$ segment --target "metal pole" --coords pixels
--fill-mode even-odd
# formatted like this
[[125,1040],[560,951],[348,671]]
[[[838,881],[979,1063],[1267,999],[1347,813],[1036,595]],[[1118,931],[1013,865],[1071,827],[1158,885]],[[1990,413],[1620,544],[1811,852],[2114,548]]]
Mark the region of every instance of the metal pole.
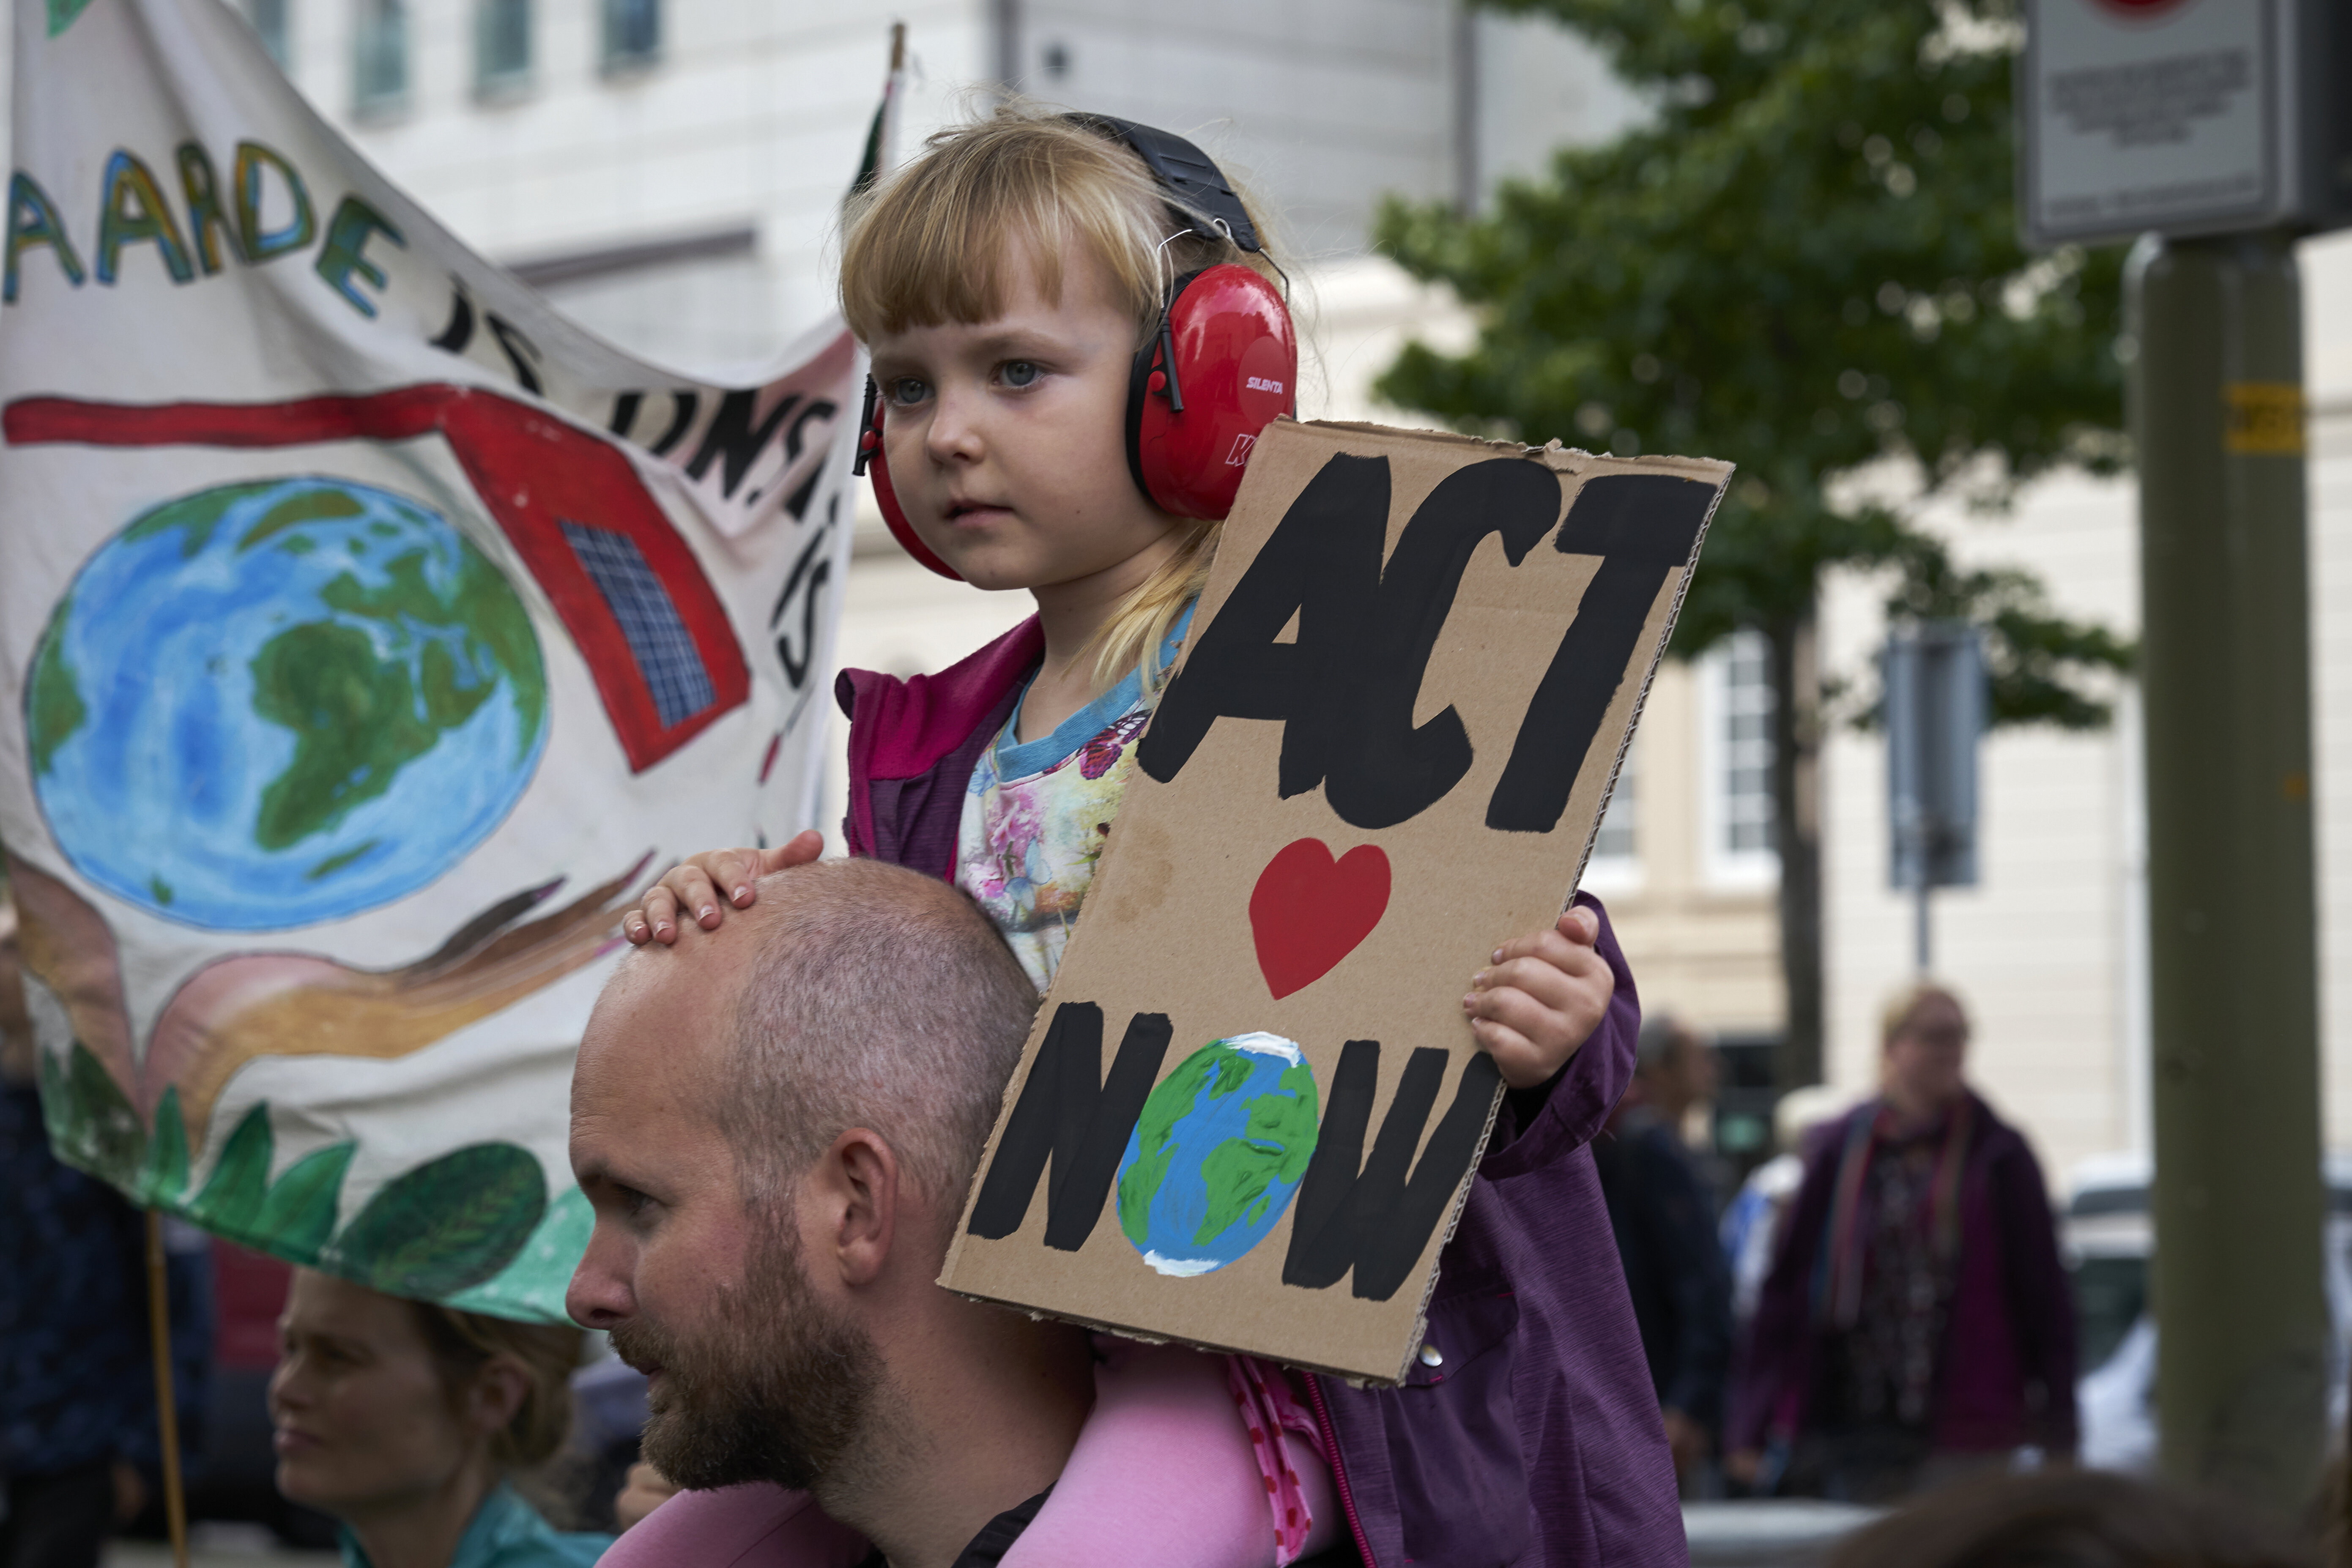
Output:
[[2155,1163],[2153,1295],[2160,1323],[2157,1402],[2164,1471],[2290,1516],[2315,1495],[2324,1451],[2328,1320],[2323,1287],[2314,837],[2310,804],[2310,693],[2299,280],[2289,238],[2265,234],[2167,243],[2147,237],[2133,253],[2126,281],[2137,357],[2129,380],[2140,482]]
[[1916,886],[1915,943],[1916,971],[1921,978],[1927,977],[1931,972],[1931,940],[1930,910],[1931,889],[1926,868],[1926,856],[1923,849],[1920,860],[1921,870]]

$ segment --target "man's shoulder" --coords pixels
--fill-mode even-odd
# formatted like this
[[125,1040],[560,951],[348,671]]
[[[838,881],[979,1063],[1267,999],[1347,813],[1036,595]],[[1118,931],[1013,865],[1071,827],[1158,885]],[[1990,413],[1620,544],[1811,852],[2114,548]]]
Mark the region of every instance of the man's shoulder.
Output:
[[453,1563],[453,1568],[592,1568],[611,1547],[615,1538],[607,1534],[590,1532],[562,1532],[550,1529],[543,1532],[503,1542],[476,1564]]

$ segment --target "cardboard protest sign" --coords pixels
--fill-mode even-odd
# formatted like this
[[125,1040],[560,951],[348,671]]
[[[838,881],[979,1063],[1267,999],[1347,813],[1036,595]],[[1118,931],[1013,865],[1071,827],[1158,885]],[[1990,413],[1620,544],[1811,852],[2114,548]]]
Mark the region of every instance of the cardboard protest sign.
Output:
[[817,815],[826,673],[853,521],[845,500],[859,355],[841,322],[819,322],[763,381],[711,386],[618,353],[464,247],[319,120],[218,0],[16,0],[13,155],[0,313],[0,835],[22,927],[48,1131],[60,1156],[214,1232],[402,1294],[552,1321],[591,1221],[564,1155],[572,1051],[616,950],[618,909],[667,863],[708,844],[786,837]]
[[1502,1086],[1458,1008],[1469,979],[1500,942],[1551,922],[1571,892],[1729,465],[1674,458],[1622,459],[1421,433],[1284,421],[1259,440],[1177,669],[1149,727],[1086,908],[1004,1102],[940,1281],[954,1290],[1136,1334],[1181,1340],[1360,1378],[1399,1382]]

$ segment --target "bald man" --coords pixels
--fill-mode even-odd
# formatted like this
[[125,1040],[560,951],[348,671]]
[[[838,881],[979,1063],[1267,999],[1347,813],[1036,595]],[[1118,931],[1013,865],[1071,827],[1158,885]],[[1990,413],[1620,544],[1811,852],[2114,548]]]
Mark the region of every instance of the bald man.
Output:
[[[615,1351],[651,1379],[645,1454],[667,1478],[690,1489],[763,1482],[805,1490],[844,1527],[837,1561],[932,1568],[992,1563],[1024,1526],[1067,1461],[1094,1394],[1092,1356],[1080,1331],[952,1297],[934,1282],[1038,999],[1017,961],[966,896],[945,883],[877,861],[807,865],[770,877],[720,939],[698,931],[631,954],[602,996],[583,1042],[573,1085],[571,1159],[596,1223],[567,1300],[578,1322],[610,1331]],[[748,1561],[751,1542],[690,1552],[696,1562]]]

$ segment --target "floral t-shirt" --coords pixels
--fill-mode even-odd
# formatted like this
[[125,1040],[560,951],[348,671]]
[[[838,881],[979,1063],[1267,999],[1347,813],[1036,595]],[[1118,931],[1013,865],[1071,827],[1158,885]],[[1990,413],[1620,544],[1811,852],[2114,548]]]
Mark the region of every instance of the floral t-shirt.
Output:
[[[1134,763],[1134,743],[1147,722],[1159,692],[1146,690],[1137,670],[1045,736],[1026,743],[1016,741],[1025,695],[974,769],[961,817],[955,880],[997,924],[1041,993],[1048,987],[1085,897]],[[1162,676],[1181,646],[1192,614],[1189,605],[1172,627],[1160,653]]]

